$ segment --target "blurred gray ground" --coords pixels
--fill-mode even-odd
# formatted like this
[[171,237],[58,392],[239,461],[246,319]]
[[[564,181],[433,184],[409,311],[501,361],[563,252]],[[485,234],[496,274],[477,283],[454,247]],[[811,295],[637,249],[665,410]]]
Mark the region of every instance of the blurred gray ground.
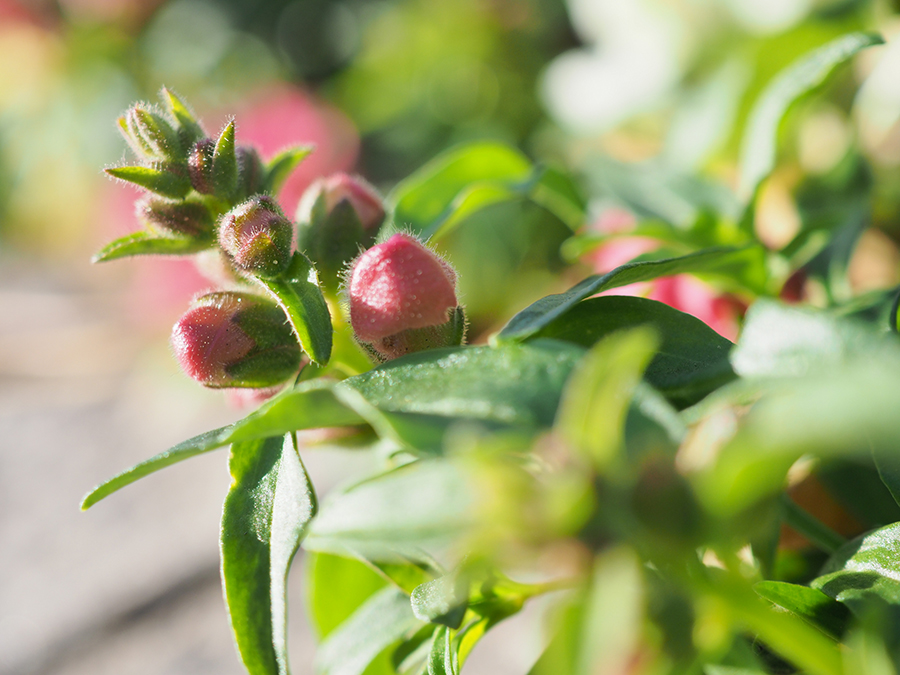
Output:
[[[123,310],[124,296],[112,290],[117,271],[45,269],[10,257],[0,258],[0,622],[0,675],[242,675],[231,639],[219,583],[217,531],[221,505],[229,483],[225,449],[197,457],[141,480],[83,513],[77,508],[82,496],[92,486],[190,436],[233,421],[241,414],[226,407],[220,394],[201,389],[179,374],[166,345],[165,329],[151,336],[128,323]],[[470,675],[513,675],[526,672],[540,650],[540,608],[532,608],[496,629],[473,654],[465,669]],[[291,663],[295,675],[313,673],[314,641],[303,613],[302,560],[298,555],[289,586]],[[345,477],[349,466],[359,473],[359,457],[331,451],[307,453],[305,460],[320,494]]]

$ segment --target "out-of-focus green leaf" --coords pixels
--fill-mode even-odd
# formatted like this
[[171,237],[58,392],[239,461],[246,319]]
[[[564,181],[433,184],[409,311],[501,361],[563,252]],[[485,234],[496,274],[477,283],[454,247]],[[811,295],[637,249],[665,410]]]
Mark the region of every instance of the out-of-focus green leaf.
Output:
[[468,597],[468,583],[466,577],[458,571],[454,571],[419,585],[411,592],[411,603],[414,614],[421,620],[444,625],[455,630],[459,628],[465,614]]
[[291,173],[307,156],[313,152],[314,146],[292,146],[279,152],[267,162],[265,178],[263,184],[263,191],[273,195],[277,194]]
[[592,348],[574,371],[564,390],[556,424],[562,435],[575,449],[591,459],[600,470],[607,468],[614,460],[621,444],[624,421],[633,392],[640,381],[642,374],[654,351],[656,339],[651,330],[639,328],[606,337]]
[[393,221],[396,228],[417,233],[423,232],[453,209],[452,203],[462,191],[474,183],[493,182],[501,185],[519,182],[527,178],[531,170],[531,164],[526,157],[516,150],[506,145],[492,142],[485,142],[465,145],[451,150],[438,157],[398,184],[387,200],[393,211]]
[[561,317],[538,331],[535,336],[560,339],[588,347],[614,332],[639,326],[651,326],[660,340],[660,345],[645,373],[646,380],[680,408],[692,404],[735,377],[728,360],[729,351],[733,345],[698,319],[659,302],[643,298],[626,296],[605,296],[582,301]]
[[461,190],[448,206],[444,214],[423,230],[420,236],[425,241],[438,241],[450,232],[458,225],[475,213],[492,205],[518,198],[518,193],[506,185],[491,183],[474,183]]
[[564,293],[547,296],[537,301],[514,316],[495,338],[500,342],[521,341],[533,335],[567,313],[583,300],[603,291],[641,281],[647,281],[660,277],[684,273],[712,272],[734,264],[752,254],[753,248],[743,248],[719,247],[696,252],[682,257],[653,261],[627,263],[603,275],[591,275]]
[[778,132],[783,117],[793,103],[825,82],[834,69],[864,48],[883,43],[883,39],[878,35],[862,33],[853,33],[841,37],[812,52],[790,66],[781,73],[768,85],[752,111],[742,143],[740,196],[747,202],[753,198],[761,183],[771,172],[776,165]]
[[303,546],[310,550],[344,554],[349,551],[374,561],[407,563],[417,559],[420,550],[443,545],[462,532],[474,521],[475,494],[464,473],[457,465],[445,460],[422,460],[370,479],[326,500],[312,526]]
[[752,305],[745,317],[743,330],[736,346],[731,353],[731,362],[737,374],[743,377],[794,377],[838,365],[855,356],[866,356],[872,359],[888,358],[895,359],[900,358],[900,350],[895,342],[886,340],[884,336],[864,325],[840,319],[820,310],[788,306],[772,300],[762,299]]
[[427,663],[427,675],[458,675],[459,671],[458,654],[452,639],[452,630],[445,626],[440,626],[435,633],[430,654]]
[[876,465],[891,461],[889,457],[882,455],[878,459],[865,456],[850,458],[839,458],[821,461],[816,469],[816,476],[830,494],[852,515],[865,527],[873,529],[900,521],[900,506],[885,483]]
[[291,436],[239,443],[232,445],[229,467],[233,482],[224,504],[221,529],[222,576],[227,607],[238,650],[250,675],[288,675],[286,636],[286,580],[290,565],[307,525],[316,511],[316,497]]
[[260,283],[267,289],[278,302],[287,315],[303,349],[316,364],[325,365],[331,357],[333,329],[330,314],[319,284],[315,268],[306,256],[299,252],[295,252],[290,265],[285,273],[274,279],[259,279]]
[[136,255],[189,255],[209,248],[214,244],[214,240],[210,238],[168,235],[164,236],[145,231],[140,231],[119,238],[108,244],[92,257],[92,263],[103,262]]
[[881,454],[874,457],[879,476],[894,498],[896,502],[900,505],[900,459],[897,455]]
[[828,596],[819,590],[805,586],[776,581],[762,581],[754,585],[754,590],[762,597],[779,606],[792,612],[833,639],[840,640],[848,625],[850,615],[846,607]]
[[364,424],[365,420],[339,402],[334,396],[328,383],[314,381],[304,383],[267,402],[255,412],[232,425],[198,435],[130,468],[96,487],[84,497],[81,508],[86,509],[112,493],[141,478],[172,464],[235,442],[263,439],[297,430],[325,427],[337,427]]
[[312,624],[318,637],[322,639],[326,637],[349,617],[372,595],[386,586],[386,580],[363,562],[353,558],[309,551],[307,555],[307,605]]
[[583,225],[586,215],[586,203],[580,189],[575,183],[570,175],[553,167],[543,167],[538,180],[533,183],[528,193],[531,200],[553,214],[574,231]]
[[108,167],[104,172],[113,177],[137,185],[165,197],[180,199],[186,196],[192,186],[186,175],[180,175],[164,169],[157,169],[140,166]]
[[893,617],[900,608],[900,531],[900,523],[895,523],[860,537],[848,543],[834,554],[825,565],[820,576],[811,582],[811,586],[845,605],[855,614],[863,617],[876,606],[886,605],[894,609]]
[[320,675],[361,675],[369,665],[384,649],[422,625],[412,613],[408,596],[393,587],[389,587],[375,593],[344,622],[329,634],[318,650],[315,663],[316,672]]

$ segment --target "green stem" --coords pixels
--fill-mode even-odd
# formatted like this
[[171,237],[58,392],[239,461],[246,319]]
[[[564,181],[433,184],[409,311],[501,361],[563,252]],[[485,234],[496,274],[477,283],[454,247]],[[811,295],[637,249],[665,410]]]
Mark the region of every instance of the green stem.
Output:
[[806,538],[812,543],[828,553],[833,553],[845,543],[846,539],[801,508],[784,493],[781,499],[784,521],[788,525]]

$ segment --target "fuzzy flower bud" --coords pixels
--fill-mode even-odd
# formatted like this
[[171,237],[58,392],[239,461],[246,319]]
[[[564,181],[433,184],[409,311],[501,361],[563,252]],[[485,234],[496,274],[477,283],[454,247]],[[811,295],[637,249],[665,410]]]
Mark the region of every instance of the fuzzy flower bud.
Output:
[[384,219],[385,213],[381,197],[373,187],[360,177],[350,176],[344,173],[337,173],[313,183],[302,198],[297,211],[299,247],[315,262],[322,281],[327,286],[337,287],[341,270],[358,253],[359,249],[371,246]]
[[231,257],[239,269],[264,277],[275,277],[286,269],[290,262],[293,233],[292,223],[285,217],[277,203],[272,197],[262,195],[254,197],[237,206],[222,217],[219,228],[219,242],[223,250]]
[[414,237],[406,234],[396,234],[382,244],[375,246],[361,254],[350,271],[348,289],[351,325],[358,340],[366,345],[382,360],[398,357],[406,353],[432,347],[458,345],[463,341],[465,318],[458,304],[455,291],[456,275],[451,266]]
[[140,104],[129,109],[124,117],[120,118],[119,125],[123,135],[135,153],[144,160],[150,162],[174,162],[183,161],[181,154],[181,146],[178,134],[171,124],[161,115]]
[[281,308],[273,302],[249,293],[225,292],[213,292],[196,299],[191,309],[174,325],[171,341],[178,361],[185,373],[205,386],[213,388],[255,388],[270,387],[285,381],[298,371],[301,361],[301,350]]
[[214,227],[213,216],[204,204],[191,200],[174,201],[152,196],[148,196],[137,202],[136,207],[138,218],[152,228],[170,234],[185,235],[199,239],[208,237],[213,240],[212,234]]
[[196,191],[202,194],[211,194],[215,191],[212,175],[213,156],[216,142],[209,138],[204,138],[194,143],[188,158],[188,171],[191,184]]

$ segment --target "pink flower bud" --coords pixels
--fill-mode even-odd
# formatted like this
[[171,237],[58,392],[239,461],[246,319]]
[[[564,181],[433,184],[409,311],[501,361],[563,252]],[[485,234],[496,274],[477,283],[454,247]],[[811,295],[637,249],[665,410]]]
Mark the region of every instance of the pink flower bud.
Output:
[[[396,234],[385,242],[365,251],[355,262],[349,275],[349,293],[350,319],[357,339],[367,344],[384,358],[394,358],[404,353],[428,346],[447,346],[461,341],[464,319],[459,310],[455,290],[456,274],[450,265],[412,236],[405,234]],[[424,341],[408,339],[413,331],[447,326],[452,323],[454,327],[446,336],[442,331],[428,331]]]
[[385,215],[382,199],[374,187],[361,177],[340,172],[318,180],[312,184],[304,195],[298,208],[298,220],[305,222],[312,220],[312,211],[318,198],[323,197],[325,214],[331,214],[341,202],[346,201],[354,210],[364,231],[369,231],[379,228]]
[[212,194],[214,190],[212,172],[213,155],[216,143],[210,138],[205,138],[196,142],[193,146],[188,157],[188,171],[192,187],[198,192],[204,194]]
[[298,371],[301,357],[300,349],[282,310],[274,303],[249,293],[216,292],[207,294],[197,299],[192,307],[174,326],[171,341],[179,364],[188,375],[207,387],[218,388],[249,387],[254,388],[269,387],[285,381]]
[[242,203],[223,216],[219,228],[219,242],[223,250],[230,255],[239,269],[264,277],[274,277],[284,271],[290,263],[293,234],[293,224],[286,219],[276,201],[268,196],[256,196]]

